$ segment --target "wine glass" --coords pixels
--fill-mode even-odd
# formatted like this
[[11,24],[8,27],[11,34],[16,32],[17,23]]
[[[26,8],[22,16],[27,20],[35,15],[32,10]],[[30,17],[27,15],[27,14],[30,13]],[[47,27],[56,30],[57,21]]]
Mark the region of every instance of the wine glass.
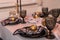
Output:
[[26,16],[26,10],[22,10],[20,14],[20,18],[21,16],[23,20],[22,23],[26,23],[24,19]]
[[52,15],[48,15],[48,17],[46,17],[45,24],[46,22],[46,26],[49,31],[47,36],[45,37],[49,39],[54,39],[55,37],[52,33],[51,31],[55,28],[56,22],[56,20]]
[[47,17],[48,15],[48,8],[46,7],[45,9],[43,6],[42,11],[43,16],[42,14],[43,17]]
[[52,14],[53,17],[57,18],[58,17],[60,12],[59,13],[60,10],[58,9],[53,9],[51,14]]

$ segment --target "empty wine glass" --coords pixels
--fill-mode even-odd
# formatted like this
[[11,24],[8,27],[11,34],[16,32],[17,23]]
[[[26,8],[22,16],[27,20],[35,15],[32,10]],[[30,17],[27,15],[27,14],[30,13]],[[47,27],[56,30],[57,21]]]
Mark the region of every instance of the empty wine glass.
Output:
[[52,9],[50,12],[53,17],[57,18],[59,16],[60,12],[60,10],[58,9]]
[[46,7],[45,9],[43,6],[42,11],[43,16],[42,14],[43,17],[47,17],[48,15],[48,8]]
[[24,19],[26,16],[26,10],[22,10],[20,14],[20,18],[21,16],[23,20],[22,23],[26,23]]
[[55,37],[52,33],[51,31],[55,28],[56,23],[56,19],[51,15],[48,15],[48,16],[45,21],[47,29],[49,30],[48,35],[46,37],[49,39],[54,39]]

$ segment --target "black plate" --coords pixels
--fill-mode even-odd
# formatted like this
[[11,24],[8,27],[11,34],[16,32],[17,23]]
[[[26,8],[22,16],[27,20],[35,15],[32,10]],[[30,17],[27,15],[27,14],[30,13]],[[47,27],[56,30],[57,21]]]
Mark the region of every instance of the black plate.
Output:
[[10,20],[8,19],[10,18],[4,20],[0,23],[4,26],[9,25],[15,25],[21,23],[23,21],[20,19],[16,18],[17,21],[14,20],[14,22]]
[[[18,29],[12,34],[15,35],[19,34],[20,36],[32,38],[38,38],[45,37],[48,33],[47,29],[43,28],[44,27],[39,27],[39,30],[38,28],[36,32],[30,30],[26,31],[28,30],[26,29],[30,27],[25,27],[21,29]],[[24,32],[24,30],[25,30],[25,31]],[[30,31],[30,32],[29,33],[29,31]]]

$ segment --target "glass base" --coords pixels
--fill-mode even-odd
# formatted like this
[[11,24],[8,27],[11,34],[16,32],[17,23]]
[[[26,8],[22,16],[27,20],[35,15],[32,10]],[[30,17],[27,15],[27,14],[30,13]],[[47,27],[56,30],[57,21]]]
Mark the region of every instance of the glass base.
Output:
[[24,17],[21,23],[23,24],[26,23],[24,19]]
[[20,23],[23,23],[21,24],[27,23],[25,21]]
[[54,39],[56,37],[53,35],[47,35],[46,38],[49,39]]

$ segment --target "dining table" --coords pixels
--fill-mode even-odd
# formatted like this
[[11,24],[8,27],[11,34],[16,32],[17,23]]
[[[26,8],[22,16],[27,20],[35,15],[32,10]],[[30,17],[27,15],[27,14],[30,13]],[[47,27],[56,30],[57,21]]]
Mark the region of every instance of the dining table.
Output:
[[21,23],[14,25],[10,25],[2,26],[0,22],[0,37],[4,40],[60,40],[60,24],[58,23],[56,23],[55,27],[52,31],[52,32],[55,36],[55,38],[53,39],[47,39],[46,37],[40,38],[29,38],[23,37],[19,35],[13,35],[13,34],[17,29],[29,26],[34,25],[41,26],[45,28],[47,28],[47,27],[42,25],[42,20],[43,22],[44,18],[39,18],[41,17],[36,18],[30,17],[31,18],[27,17],[25,19],[26,23]]

